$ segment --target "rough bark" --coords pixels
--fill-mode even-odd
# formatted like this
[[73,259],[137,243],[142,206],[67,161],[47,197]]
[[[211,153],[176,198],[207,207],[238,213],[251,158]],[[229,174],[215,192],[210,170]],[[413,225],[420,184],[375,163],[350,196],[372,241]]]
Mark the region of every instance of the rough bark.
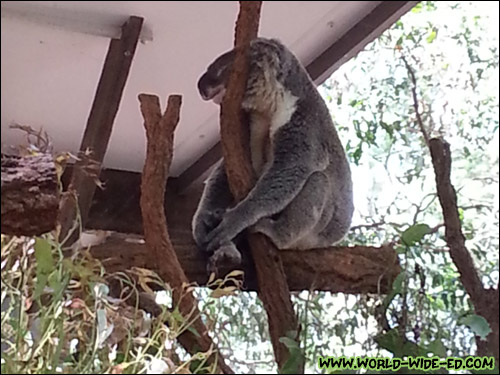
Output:
[[442,208],[445,225],[445,236],[450,251],[450,255],[460,275],[460,279],[473,304],[476,314],[483,316],[488,322],[492,331],[484,343],[477,337],[479,355],[493,355],[498,365],[499,357],[499,289],[485,289],[482,283],[471,256],[465,245],[465,238],[462,232],[458,209],[456,192],[450,180],[451,168],[451,156],[449,144],[440,138],[434,138],[428,141],[435,173],[438,197]]
[[[374,293],[386,293],[391,287],[393,281],[400,271],[397,255],[391,246],[377,247],[356,246],[352,247],[336,247],[303,251],[279,251],[289,287],[291,291],[315,290],[355,294]],[[92,255],[102,261],[108,272],[122,271],[134,267],[147,267],[147,250],[142,236],[133,234],[113,233],[104,242],[91,248]],[[205,254],[198,250],[192,238],[190,231],[187,227],[184,231],[173,231],[169,229],[169,234],[178,259],[189,281],[202,286],[206,284],[208,277],[206,270],[206,259]],[[245,273],[245,290],[258,290],[252,260],[244,255],[242,269]]]
[[59,194],[57,174],[55,164],[52,155],[46,154],[26,157],[2,155],[1,160],[1,230],[2,234],[31,236],[40,235],[55,229],[59,205]]
[[140,205],[142,214],[145,240],[148,251],[147,258],[148,268],[154,269],[172,288],[174,304],[178,304],[180,313],[187,319],[197,317],[192,323],[192,327],[199,335],[187,330],[178,338],[189,353],[213,351],[208,363],[217,363],[217,372],[232,373],[231,369],[225,364],[222,356],[217,352],[204,324],[201,319],[196,300],[191,292],[187,292],[184,288],[188,280],[178,260],[168,233],[164,207],[165,184],[173,153],[173,140],[174,132],[179,120],[181,101],[181,96],[173,95],[168,98],[167,109],[162,117],[158,96],[140,94],[139,98],[147,137],[147,150],[145,163],[142,176]]
[[[245,117],[241,110],[241,105],[248,75],[248,48],[251,40],[257,37],[260,17],[261,2],[240,1],[240,12],[236,23],[235,34],[235,44],[236,52],[231,75],[227,86],[227,90],[221,106],[221,140],[226,170],[231,190],[237,201],[243,199],[251,189],[254,183],[254,178],[251,167],[248,143],[248,128]],[[270,336],[279,369],[283,368],[289,357],[289,351],[280,341],[281,337],[292,337],[298,341],[298,323],[290,297],[286,277],[278,251],[266,237],[260,234],[250,234],[248,238],[252,255],[255,265],[258,287],[258,294],[267,312]]]

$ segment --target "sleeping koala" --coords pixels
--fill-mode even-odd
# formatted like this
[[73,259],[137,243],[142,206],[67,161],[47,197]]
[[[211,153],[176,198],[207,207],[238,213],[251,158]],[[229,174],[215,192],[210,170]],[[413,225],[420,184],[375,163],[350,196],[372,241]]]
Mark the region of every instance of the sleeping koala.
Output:
[[[192,223],[194,239],[199,247],[215,255],[217,259],[228,258],[234,264],[242,260],[234,242],[235,238],[246,230],[263,233],[280,249],[298,249],[303,250],[329,246],[341,240],[350,228],[353,209],[352,183],[349,164],[328,110],[310,77],[298,60],[283,44],[274,39],[258,38],[251,42],[249,56],[249,75],[242,108],[249,116],[251,162],[258,180],[246,198],[235,205],[228,184],[223,161],[217,165],[207,181],[202,197]],[[234,49],[218,57],[207,69],[198,82],[198,88],[202,98],[220,104],[223,97],[235,54]]]

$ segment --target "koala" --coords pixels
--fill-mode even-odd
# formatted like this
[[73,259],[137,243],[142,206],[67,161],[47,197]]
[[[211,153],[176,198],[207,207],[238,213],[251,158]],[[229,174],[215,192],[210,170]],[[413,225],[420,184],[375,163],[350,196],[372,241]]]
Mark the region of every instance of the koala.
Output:
[[[251,163],[258,181],[245,199],[235,204],[229,188],[223,160],[216,166],[207,181],[192,223],[193,236],[198,246],[209,253],[230,259],[236,264],[242,259],[235,243],[236,237],[247,230],[264,234],[280,249],[295,249],[302,250],[330,246],[340,241],[350,228],[354,208],[350,167],[327,107],[307,72],[292,52],[276,39],[257,38],[251,42],[249,53],[249,75],[241,109],[248,114],[249,124]],[[235,54],[234,49],[219,56],[199,79],[198,88],[202,98],[220,104],[224,95]]]

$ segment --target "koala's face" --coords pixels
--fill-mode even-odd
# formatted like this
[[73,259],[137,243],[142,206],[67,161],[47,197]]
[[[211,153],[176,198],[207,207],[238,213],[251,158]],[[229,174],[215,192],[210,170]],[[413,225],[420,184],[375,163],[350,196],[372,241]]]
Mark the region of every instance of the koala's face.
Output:
[[[247,90],[256,84],[259,88],[263,85],[273,85],[277,81],[283,84],[285,78],[289,71],[291,66],[298,64],[294,57],[278,40],[262,38],[257,38],[251,42],[249,54],[250,64],[250,75]],[[235,49],[223,54],[210,64],[206,71],[200,78],[198,82],[198,89],[203,100],[213,100],[216,104],[220,104],[224,96],[235,55]]]
[[205,100],[213,100],[216,104],[220,104],[224,95],[226,90],[226,86],[229,76],[234,58],[234,50],[227,52],[220,56],[208,67],[206,72],[201,76],[198,82],[198,89],[202,98]]

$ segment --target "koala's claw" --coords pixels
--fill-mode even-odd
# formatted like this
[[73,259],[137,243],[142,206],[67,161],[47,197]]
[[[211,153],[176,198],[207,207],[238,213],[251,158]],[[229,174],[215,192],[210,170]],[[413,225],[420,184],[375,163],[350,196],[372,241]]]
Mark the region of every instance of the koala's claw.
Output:
[[231,242],[230,242],[223,245],[216,250],[210,258],[207,266],[207,270],[210,275],[213,271],[217,276],[219,268],[233,268],[240,265],[242,260],[241,255],[235,245]]

